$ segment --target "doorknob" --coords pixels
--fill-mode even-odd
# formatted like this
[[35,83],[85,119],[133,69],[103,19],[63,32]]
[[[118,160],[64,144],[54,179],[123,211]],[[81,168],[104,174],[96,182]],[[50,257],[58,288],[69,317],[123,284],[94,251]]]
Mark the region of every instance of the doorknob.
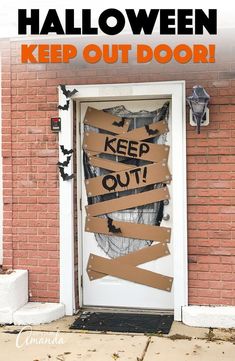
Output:
[[169,214],[165,214],[164,213],[163,218],[164,221],[168,221],[170,219],[170,215]]

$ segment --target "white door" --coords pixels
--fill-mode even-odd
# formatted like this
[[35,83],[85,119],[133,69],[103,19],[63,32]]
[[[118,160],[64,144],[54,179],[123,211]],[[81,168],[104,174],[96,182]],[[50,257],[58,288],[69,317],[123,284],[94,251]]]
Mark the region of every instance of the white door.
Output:
[[[88,204],[85,186],[85,182],[83,158],[83,150],[81,150],[80,164],[81,174],[82,214],[82,250],[83,306],[91,306],[125,308],[133,308],[163,310],[173,310],[174,306],[174,283],[170,292],[114,277],[108,276],[91,281],[88,276],[87,271],[87,265],[89,257],[91,253],[109,259],[118,256],[117,252],[115,256],[115,247],[112,256],[106,249],[101,247],[95,234],[84,231],[85,227],[86,212],[85,208]],[[81,125],[81,145],[83,140],[84,130],[84,117],[88,107],[92,107],[101,110],[118,106],[123,106],[128,112],[139,112],[143,110],[150,112],[160,108],[171,99],[154,99],[148,100],[134,100],[99,102],[87,102],[81,103],[80,113]],[[171,233],[171,239],[168,245],[170,254],[166,256],[150,262],[139,265],[138,267],[173,278],[173,257],[172,253],[173,249],[172,245],[173,241],[172,237],[173,233]],[[169,203],[165,202],[164,207],[164,219],[161,220],[160,227],[171,227],[172,223],[172,217],[171,206],[173,201],[172,188],[171,183],[168,187],[170,195],[170,199]],[[171,144],[171,106],[169,106],[168,124],[169,132],[163,135],[161,142],[170,146]],[[171,150],[170,150],[168,162],[168,166],[171,173]],[[144,211],[149,213],[149,218],[153,216],[154,209],[148,209]],[[138,127],[132,117],[133,128]]]

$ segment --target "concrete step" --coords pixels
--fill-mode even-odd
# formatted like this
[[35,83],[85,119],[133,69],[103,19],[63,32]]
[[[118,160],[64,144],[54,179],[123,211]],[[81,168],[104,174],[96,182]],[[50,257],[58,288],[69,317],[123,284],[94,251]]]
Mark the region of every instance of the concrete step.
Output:
[[1,274],[0,277],[0,324],[9,324],[13,323],[13,315],[16,310],[20,308],[28,302],[28,270],[15,270],[8,274]]
[[65,308],[63,304],[59,303],[48,303],[32,302],[28,302],[27,304],[17,310],[13,315],[13,321],[15,325],[37,325],[50,322],[59,319],[65,315]]

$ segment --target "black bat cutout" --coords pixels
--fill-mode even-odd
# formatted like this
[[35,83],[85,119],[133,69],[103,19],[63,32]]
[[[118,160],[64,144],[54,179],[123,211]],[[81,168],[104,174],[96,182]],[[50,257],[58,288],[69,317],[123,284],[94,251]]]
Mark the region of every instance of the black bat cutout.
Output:
[[69,108],[69,106],[70,100],[67,100],[65,105],[63,106],[59,105],[58,108],[59,109],[64,110],[68,110]]
[[65,149],[64,145],[60,145],[61,150],[64,155],[69,155],[73,153],[73,149],[68,150],[66,149]]
[[63,180],[64,181],[69,180],[74,178],[74,175],[73,174],[69,175],[68,174],[64,172],[64,168],[63,167],[59,167],[60,174]]
[[158,132],[158,130],[156,130],[150,129],[149,125],[145,125],[146,133],[147,131],[148,135],[156,135]]
[[58,166],[67,167],[69,164],[71,157],[72,156],[68,156],[66,161],[62,162],[58,162],[57,164]]
[[109,232],[116,233],[121,233],[121,229],[114,226],[116,225],[113,225],[113,219],[111,219],[111,218],[107,216],[107,223]]
[[66,89],[66,86],[64,84],[60,84],[60,87],[63,93],[66,97],[66,98],[70,98],[71,97],[78,92],[76,89],[74,89],[71,91]]
[[114,121],[112,124],[115,126],[119,127],[123,127],[125,123],[125,119],[123,118],[122,120],[118,122],[119,121]]

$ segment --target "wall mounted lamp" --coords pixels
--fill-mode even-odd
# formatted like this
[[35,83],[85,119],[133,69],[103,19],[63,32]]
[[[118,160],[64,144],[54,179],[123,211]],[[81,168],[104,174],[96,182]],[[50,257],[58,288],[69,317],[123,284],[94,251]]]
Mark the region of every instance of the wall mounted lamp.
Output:
[[192,95],[186,98],[190,108],[190,124],[196,126],[197,128],[197,134],[200,134],[200,129],[201,125],[208,125],[209,123],[209,112],[208,105],[210,97],[202,86],[198,85],[197,85],[193,87]]

